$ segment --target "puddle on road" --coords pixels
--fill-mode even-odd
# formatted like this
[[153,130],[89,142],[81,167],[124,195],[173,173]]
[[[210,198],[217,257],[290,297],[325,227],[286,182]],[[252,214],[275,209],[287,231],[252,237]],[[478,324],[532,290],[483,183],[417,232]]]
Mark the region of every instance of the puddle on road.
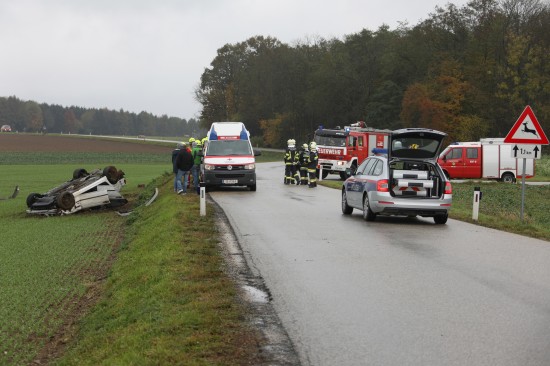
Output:
[[268,303],[269,299],[268,294],[263,291],[251,286],[247,285],[243,285],[242,287],[250,301],[256,302],[259,303]]

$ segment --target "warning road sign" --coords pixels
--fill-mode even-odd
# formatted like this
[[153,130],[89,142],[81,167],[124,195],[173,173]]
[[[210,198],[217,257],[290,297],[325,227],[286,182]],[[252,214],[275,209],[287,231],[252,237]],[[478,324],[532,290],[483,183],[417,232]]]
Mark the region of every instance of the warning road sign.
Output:
[[505,143],[525,144],[548,145],[549,141],[530,106],[527,106],[524,110],[507,135],[504,140]]

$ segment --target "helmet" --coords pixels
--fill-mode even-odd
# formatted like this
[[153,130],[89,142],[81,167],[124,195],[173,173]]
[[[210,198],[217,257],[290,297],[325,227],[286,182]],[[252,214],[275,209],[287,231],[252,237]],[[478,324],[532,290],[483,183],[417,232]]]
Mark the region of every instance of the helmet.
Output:
[[302,146],[303,149],[307,150],[308,148],[308,144],[306,143],[305,142]]
[[195,138],[191,137],[190,136],[189,141],[190,144],[195,141]]
[[201,146],[202,144],[201,140],[200,139],[196,139],[195,142],[197,146]]
[[208,141],[208,139],[209,138],[205,137],[204,138],[203,137],[201,141],[203,145],[207,142],[205,141]]
[[295,146],[295,142],[296,143],[294,139],[291,139],[287,140],[287,145],[290,147]]
[[414,143],[410,145],[409,148],[412,149],[418,149],[419,145],[418,144],[414,144]]
[[317,150],[317,146],[316,141],[315,143],[314,141],[310,143],[310,149],[311,151],[315,151]]

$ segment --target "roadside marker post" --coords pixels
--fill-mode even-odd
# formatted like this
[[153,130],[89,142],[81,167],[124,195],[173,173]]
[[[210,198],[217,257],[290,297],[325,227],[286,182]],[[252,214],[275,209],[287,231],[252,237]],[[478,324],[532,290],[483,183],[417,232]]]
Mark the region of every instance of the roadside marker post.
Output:
[[204,216],[206,215],[206,211],[205,192],[205,184],[206,183],[202,182],[200,184],[200,216]]
[[474,221],[478,221],[479,209],[480,202],[482,194],[480,190],[480,187],[476,187],[474,188],[473,205],[473,209],[472,218]]

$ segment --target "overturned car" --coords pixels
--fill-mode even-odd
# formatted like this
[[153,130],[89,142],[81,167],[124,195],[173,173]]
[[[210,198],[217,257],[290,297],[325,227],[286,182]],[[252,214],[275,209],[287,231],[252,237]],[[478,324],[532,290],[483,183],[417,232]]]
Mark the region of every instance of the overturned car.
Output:
[[97,169],[89,173],[84,168],[76,169],[73,173],[73,178],[43,194],[37,193],[32,193],[28,195],[26,202],[28,208],[26,212],[30,214],[51,215],[62,215],[75,213],[84,209],[101,208],[116,208],[125,205],[128,201],[120,194],[120,190],[126,183],[124,176],[124,172],[113,166],[107,166],[103,170]]

